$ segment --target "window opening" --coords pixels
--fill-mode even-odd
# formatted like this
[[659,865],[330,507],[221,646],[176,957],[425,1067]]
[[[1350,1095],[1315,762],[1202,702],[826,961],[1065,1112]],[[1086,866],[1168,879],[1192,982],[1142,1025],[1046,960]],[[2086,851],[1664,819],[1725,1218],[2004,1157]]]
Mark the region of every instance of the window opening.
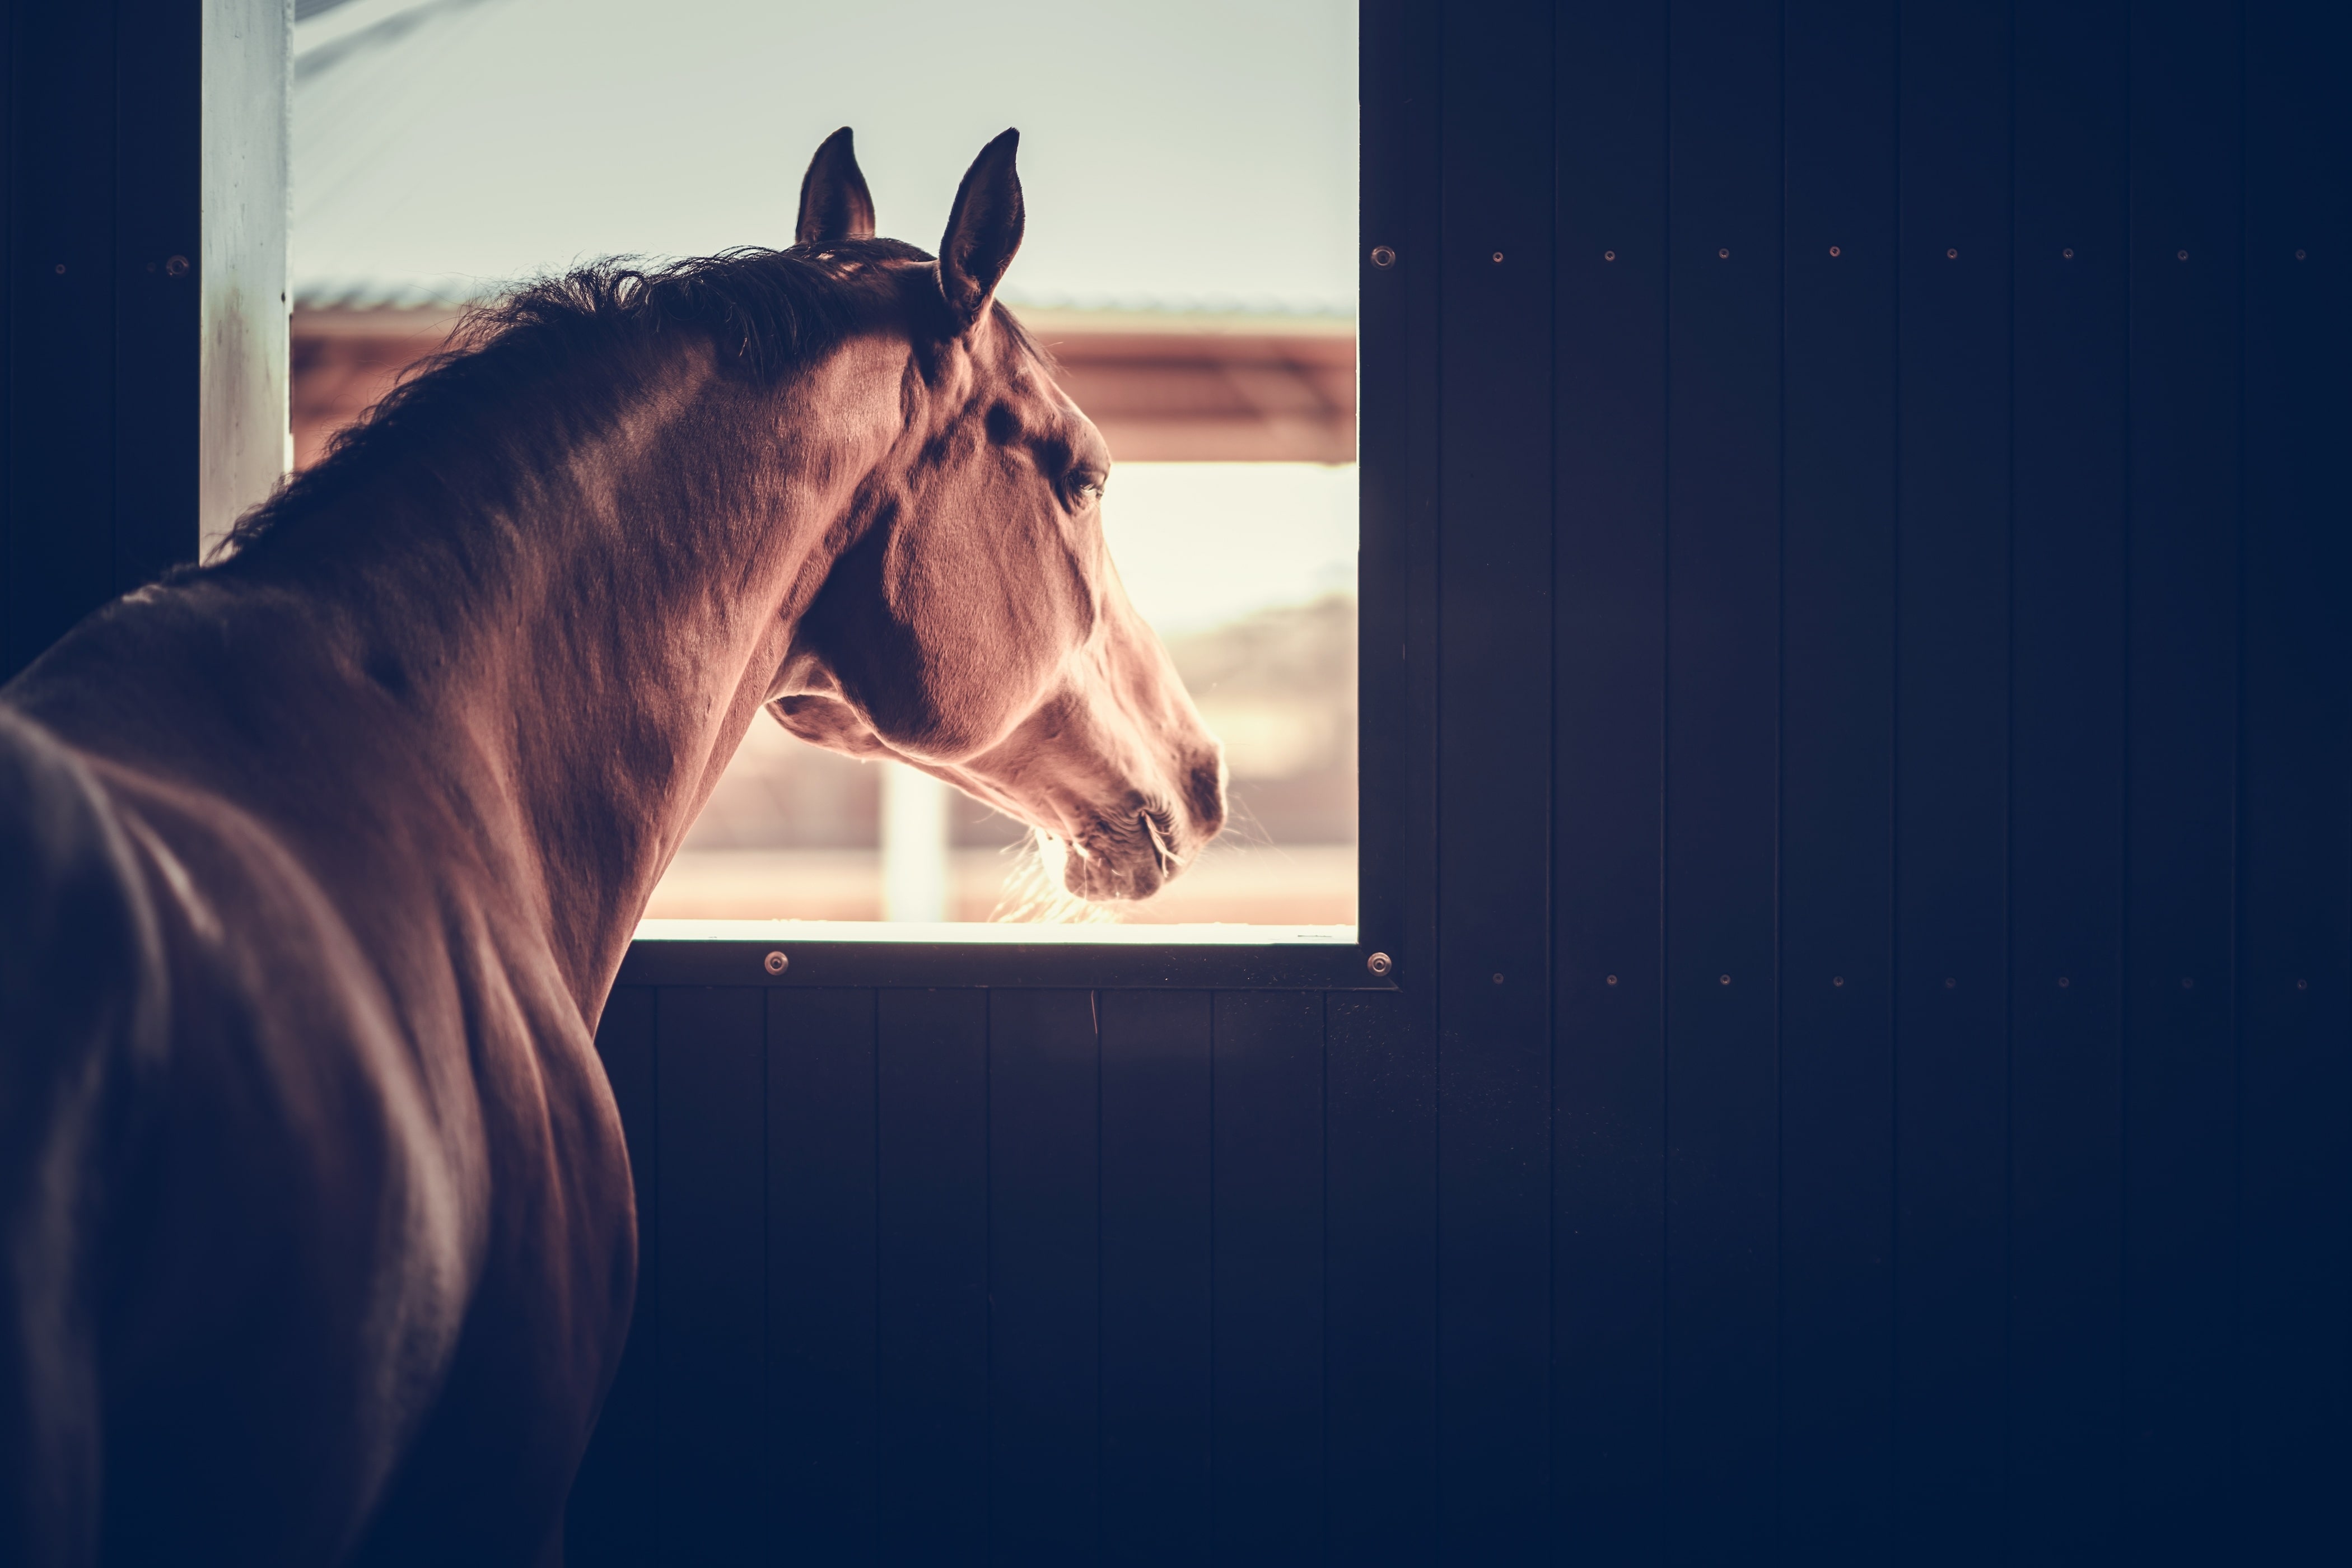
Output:
[[306,467],[414,361],[437,349],[460,311],[506,282],[616,253],[657,258],[788,242],[800,173],[826,133],[850,124],[885,234],[932,248],[963,167],[996,130],[1019,125],[1029,229],[1001,295],[1055,356],[1065,387],[1104,431],[1117,463],[1102,511],[1114,562],[1228,752],[1232,811],[1226,832],[1154,900],[1082,910],[1045,884],[1024,826],[908,768],[841,758],[759,720],[653,899],[654,921],[889,921],[892,932],[845,926],[827,934],[912,935],[914,927],[1036,918],[1168,929],[1238,924],[1351,941],[1356,902],[1355,17],[1352,4],[1022,0],[980,15],[941,0],[836,5],[698,0],[666,7],[656,28],[630,0],[305,0],[297,7],[294,129],[294,462]]

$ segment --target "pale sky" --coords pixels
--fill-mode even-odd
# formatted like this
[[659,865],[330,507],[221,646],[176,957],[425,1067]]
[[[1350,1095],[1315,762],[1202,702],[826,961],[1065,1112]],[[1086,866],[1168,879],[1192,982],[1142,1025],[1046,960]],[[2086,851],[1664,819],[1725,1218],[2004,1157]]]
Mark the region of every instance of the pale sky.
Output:
[[1102,503],[1106,538],[1130,598],[1150,624],[1164,637],[1210,626],[1274,605],[1300,603],[1331,592],[1355,593],[1358,532],[1357,468],[1296,463],[1161,462],[1115,465]]
[[1351,0],[351,0],[324,7],[307,0],[296,32],[293,261],[298,289],[311,295],[357,285],[426,286],[453,296],[604,254],[692,255],[741,244],[788,245],[800,178],[816,142],[840,124],[853,125],[884,233],[934,249],[958,179],[980,146],[1007,125],[1019,127],[1029,232],[1004,289],[1013,301],[1352,311],[1355,277],[1355,6]]

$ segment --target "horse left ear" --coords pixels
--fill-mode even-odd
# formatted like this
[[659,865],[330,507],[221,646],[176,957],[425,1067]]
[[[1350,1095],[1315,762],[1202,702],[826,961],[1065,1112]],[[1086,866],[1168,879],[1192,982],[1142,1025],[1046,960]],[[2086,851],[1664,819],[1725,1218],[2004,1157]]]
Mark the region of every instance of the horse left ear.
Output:
[[821,143],[804,176],[801,191],[795,243],[803,246],[873,237],[876,232],[875,213],[868,187],[854,156],[852,130],[845,125]]
[[987,310],[998,284],[1020,246],[1024,229],[1024,208],[1014,161],[1020,133],[1009,129],[989,143],[975,159],[960,185],[940,252],[940,280],[943,298],[963,331],[968,331]]

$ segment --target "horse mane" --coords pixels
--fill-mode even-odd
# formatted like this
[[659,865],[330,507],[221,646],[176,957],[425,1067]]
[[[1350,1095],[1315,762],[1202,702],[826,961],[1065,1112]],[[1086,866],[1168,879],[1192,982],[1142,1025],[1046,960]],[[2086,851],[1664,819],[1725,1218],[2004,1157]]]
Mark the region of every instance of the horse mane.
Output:
[[[918,274],[877,264],[933,259],[919,248],[887,238],[771,249],[745,247],[649,269],[617,258],[533,281],[465,313],[443,349],[407,370],[392,391],[331,441],[325,458],[237,520],[214,559],[219,565],[240,560],[257,544],[304,533],[360,492],[382,489],[424,449],[454,454],[467,480],[489,480],[486,500],[503,488],[462,455],[478,449],[494,416],[526,400],[546,401],[550,386],[566,388],[572,418],[592,424],[612,410],[598,405],[593,388],[613,392],[622,379],[581,376],[590,360],[607,363],[669,331],[706,333],[730,367],[766,384],[834,349]],[[999,303],[995,320],[1026,352],[1045,359],[1021,324]],[[426,478],[450,489],[457,474],[436,471]]]

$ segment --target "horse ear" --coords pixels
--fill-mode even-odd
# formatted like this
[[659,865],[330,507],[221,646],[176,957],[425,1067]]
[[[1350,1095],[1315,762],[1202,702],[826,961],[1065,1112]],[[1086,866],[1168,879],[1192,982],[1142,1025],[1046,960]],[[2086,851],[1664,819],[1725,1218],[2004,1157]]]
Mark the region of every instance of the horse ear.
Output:
[[958,191],[940,252],[940,283],[947,305],[964,330],[969,330],[987,310],[996,288],[1020,246],[1025,226],[1023,196],[1014,164],[1019,137],[1018,130],[1007,130],[984,147],[965,174]]
[[818,148],[804,176],[801,190],[795,243],[806,246],[875,237],[875,211],[866,183],[854,157],[852,129],[845,126],[829,136]]

